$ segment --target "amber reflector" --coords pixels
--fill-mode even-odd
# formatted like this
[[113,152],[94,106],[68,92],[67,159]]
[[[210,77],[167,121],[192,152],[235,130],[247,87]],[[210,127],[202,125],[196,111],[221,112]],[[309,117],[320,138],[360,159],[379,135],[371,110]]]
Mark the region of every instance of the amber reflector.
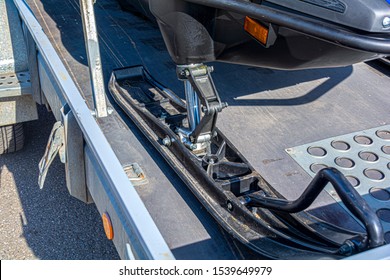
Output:
[[263,44],[266,45],[269,32],[268,29],[256,21],[247,16],[245,19],[244,29],[251,35]]
[[103,225],[106,236],[109,240],[112,240],[114,236],[113,228],[110,217],[109,217],[108,213],[104,213],[102,216]]

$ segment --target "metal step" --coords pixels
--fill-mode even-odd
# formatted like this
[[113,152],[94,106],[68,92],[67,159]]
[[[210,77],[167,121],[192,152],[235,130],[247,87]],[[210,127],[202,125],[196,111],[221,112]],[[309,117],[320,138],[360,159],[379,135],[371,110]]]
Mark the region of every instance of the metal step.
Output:
[[29,72],[18,72],[20,73],[0,74],[0,126],[9,125],[34,120],[38,118],[35,100],[33,100],[31,83],[30,80]]
[[20,72],[28,70],[28,65],[27,52],[20,21],[18,13],[13,1],[0,0],[0,50],[1,48],[0,57],[0,74]]
[[[385,232],[386,243],[390,243],[390,125],[384,126],[330,138],[287,149],[288,154],[312,177],[320,170],[327,167],[334,167],[340,170],[347,178],[359,193],[376,212],[380,219]],[[339,197],[331,186],[327,186],[326,191],[339,203],[341,203]]]
[[24,71],[26,72],[12,73],[4,74],[0,74],[0,99],[6,97],[20,96],[23,95],[27,94],[31,94],[31,86],[30,75],[28,71]]

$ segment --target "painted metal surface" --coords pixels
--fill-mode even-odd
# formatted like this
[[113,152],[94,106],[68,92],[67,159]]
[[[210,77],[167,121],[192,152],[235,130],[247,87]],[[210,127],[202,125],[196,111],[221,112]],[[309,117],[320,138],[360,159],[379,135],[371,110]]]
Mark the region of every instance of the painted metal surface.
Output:
[[86,143],[90,151],[90,155],[94,160],[93,164],[100,171],[99,178],[104,179],[104,190],[100,188],[96,190],[98,196],[98,192],[110,192],[110,201],[115,206],[115,210],[127,235],[130,235],[137,240],[144,251],[142,255],[148,259],[174,259],[172,254],[146,209],[144,205],[126,175],[123,169],[91,113],[80,93],[58,55],[29,8],[23,0],[15,0],[15,3],[23,20],[37,45],[37,49],[40,53],[41,57],[46,63],[53,77],[53,82],[57,84],[73,113],[82,132]]
[[69,106],[66,106],[61,109],[65,135],[64,134],[65,152],[65,166],[66,184],[70,195],[86,203],[90,203],[93,202],[88,190],[86,182],[84,148],[84,141],[82,132],[79,127],[73,112],[69,110]]

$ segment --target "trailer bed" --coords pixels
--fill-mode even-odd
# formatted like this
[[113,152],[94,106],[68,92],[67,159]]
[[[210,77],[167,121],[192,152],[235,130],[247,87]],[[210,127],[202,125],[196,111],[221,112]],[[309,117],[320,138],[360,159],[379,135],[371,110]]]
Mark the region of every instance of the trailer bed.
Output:
[[[221,97],[230,106],[221,113],[217,125],[223,132],[272,186],[289,200],[298,197],[311,180],[311,175],[285,150],[321,140],[383,126],[389,124],[389,109],[390,69],[374,64],[363,63],[352,66],[339,68],[292,71],[282,71],[215,63],[214,80]],[[136,161],[144,171],[149,184],[135,187],[137,191],[176,259],[236,259],[260,257],[252,254],[244,247],[231,239],[229,235],[221,229],[165,161],[142,134],[109,97],[113,113],[108,117],[97,120],[123,167]],[[95,5],[104,75],[107,84],[111,72],[115,69],[133,65],[144,65],[155,78],[182,97],[183,87],[176,77],[175,66],[169,57],[157,26],[143,18],[122,11],[115,0],[99,0]],[[78,0],[68,0],[59,2],[26,0],[91,108],[93,103],[82,29],[79,4]],[[363,230],[328,192],[324,192],[309,211],[320,217],[355,230]],[[385,222],[386,239],[389,243],[390,226]],[[382,208],[389,212],[389,201],[385,201]],[[390,169],[383,169],[386,178],[390,178]]]

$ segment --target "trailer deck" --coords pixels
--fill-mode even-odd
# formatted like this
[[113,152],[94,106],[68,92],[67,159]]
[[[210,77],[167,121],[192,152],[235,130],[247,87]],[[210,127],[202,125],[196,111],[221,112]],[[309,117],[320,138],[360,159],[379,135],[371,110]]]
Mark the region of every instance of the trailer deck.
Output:
[[[221,97],[230,106],[220,114],[217,126],[270,184],[288,199],[292,200],[299,196],[311,180],[311,175],[286,150],[304,145],[331,138],[337,140],[341,136],[353,133],[360,135],[363,131],[389,125],[389,109],[390,69],[371,62],[340,68],[291,71],[282,71],[225,64],[214,62],[214,80]],[[109,99],[113,112],[110,116],[98,119],[99,125],[122,165],[138,163],[146,175],[148,183],[135,188],[176,259],[236,259],[257,257],[229,236],[212,218],[160,155],[114,102]],[[107,85],[111,72],[115,69],[133,65],[144,65],[154,77],[183,98],[183,87],[176,77],[176,66],[169,57],[159,31],[153,23],[130,13],[122,12],[115,0],[99,0],[95,5],[104,76]],[[59,2],[26,0],[88,104],[92,108],[92,94],[83,37],[79,4],[78,0],[68,0]],[[310,212],[323,219],[353,230],[362,231],[362,228],[328,192],[323,192],[312,206]],[[368,189],[381,187],[385,199],[375,199],[376,210],[381,210],[386,241],[390,243],[390,198],[385,195],[390,192],[390,168],[388,164],[381,168],[384,178],[374,179]],[[379,155],[382,162],[390,161],[388,148]],[[386,134],[382,143],[390,143]],[[388,126],[381,129],[388,132]]]

